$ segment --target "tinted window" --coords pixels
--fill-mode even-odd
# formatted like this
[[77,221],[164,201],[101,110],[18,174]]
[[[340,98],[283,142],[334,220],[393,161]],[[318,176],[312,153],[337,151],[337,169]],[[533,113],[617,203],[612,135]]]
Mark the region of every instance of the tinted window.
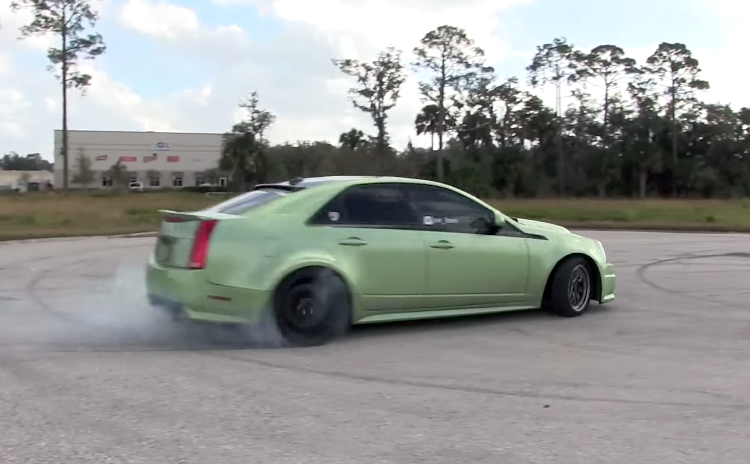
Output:
[[417,209],[420,216],[425,224],[430,224],[435,230],[450,232],[479,234],[488,232],[488,225],[494,223],[494,214],[488,209],[472,200],[452,191],[438,187],[426,185],[409,185],[405,187],[411,204]]
[[380,185],[364,185],[347,189],[321,210],[314,220],[315,223],[350,225],[395,226],[415,226],[421,224],[421,218],[406,200],[404,193],[398,186]]
[[208,209],[208,211],[230,214],[242,214],[247,211],[262,204],[265,204],[286,194],[287,192],[276,190],[267,190],[263,189],[249,192],[221,203]]

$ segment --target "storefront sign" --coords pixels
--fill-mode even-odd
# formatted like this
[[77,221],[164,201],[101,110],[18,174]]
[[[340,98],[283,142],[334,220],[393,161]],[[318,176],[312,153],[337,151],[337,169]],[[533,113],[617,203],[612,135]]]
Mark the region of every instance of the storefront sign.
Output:
[[135,162],[137,161],[137,157],[131,156],[124,156],[119,158],[119,161],[124,163]]
[[179,162],[180,161],[180,157],[178,156],[168,156],[167,158],[167,162],[171,163],[175,162]]
[[162,150],[166,151],[170,150],[170,144],[166,142],[158,142],[154,145],[154,149],[158,150]]

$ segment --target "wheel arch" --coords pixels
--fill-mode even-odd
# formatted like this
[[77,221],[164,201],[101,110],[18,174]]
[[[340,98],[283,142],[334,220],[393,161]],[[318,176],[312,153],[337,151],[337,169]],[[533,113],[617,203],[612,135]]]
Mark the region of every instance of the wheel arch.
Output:
[[279,292],[287,286],[294,283],[307,281],[313,278],[317,274],[324,272],[331,272],[335,276],[342,281],[345,287],[349,304],[349,317],[353,319],[357,297],[351,283],[340,270],[327,264],[319,263],[308,263],[286,271],[281,277],[276,280],[272,287],[271,302],[275,304],[279,295]]
[[593,258],[583,253],[574,252],[567,255],[558,260],[550,272],[546,281],[542,299],[543,303],[545,303],[550,300],[551,285],[555,274],[560,266],[565,262],[576,257],[585,259],[591,270],[593,278],[594,278],[592,300],[600,301],[601,297],[602,282],[601,273],[599,267],[596,263]]

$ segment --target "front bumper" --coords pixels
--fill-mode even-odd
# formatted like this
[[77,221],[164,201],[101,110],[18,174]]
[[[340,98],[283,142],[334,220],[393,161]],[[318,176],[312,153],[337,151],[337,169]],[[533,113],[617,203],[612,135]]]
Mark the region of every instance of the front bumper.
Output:
[[206,281],[203,271],[161,267],[151,259],[147,265],[146,274],[147,297],[150,304],[166,311],[175,318],[186,318],[198,321],[219,323],[250,324],[260,322],[264,315],[269,301],[269,292],[216,285]]
[[601,275],[601,289],[600,304],[608,303],[615,299],[616,281],[616,277],[614,267],[611,263],[607,263],[602,270]]

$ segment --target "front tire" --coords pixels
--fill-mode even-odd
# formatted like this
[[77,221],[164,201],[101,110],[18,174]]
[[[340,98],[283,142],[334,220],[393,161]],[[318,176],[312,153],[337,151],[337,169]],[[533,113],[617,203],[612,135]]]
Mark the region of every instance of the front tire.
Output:
[[588,309],[593,291],[593,283],[592,270],[588,262],[580,257],[572,257],[561,264],[554,273],[550,295],[550,305],[553,312],[561,317],[578,317]]
[[278,289],[274,298],[273,315],[280,334],[289,345],[302,347],[322,345],[345,333],[349,327],[351,306],[348,288],[341,278],[330,270],[321,268],[310,268],[298,272],[286,280]]

